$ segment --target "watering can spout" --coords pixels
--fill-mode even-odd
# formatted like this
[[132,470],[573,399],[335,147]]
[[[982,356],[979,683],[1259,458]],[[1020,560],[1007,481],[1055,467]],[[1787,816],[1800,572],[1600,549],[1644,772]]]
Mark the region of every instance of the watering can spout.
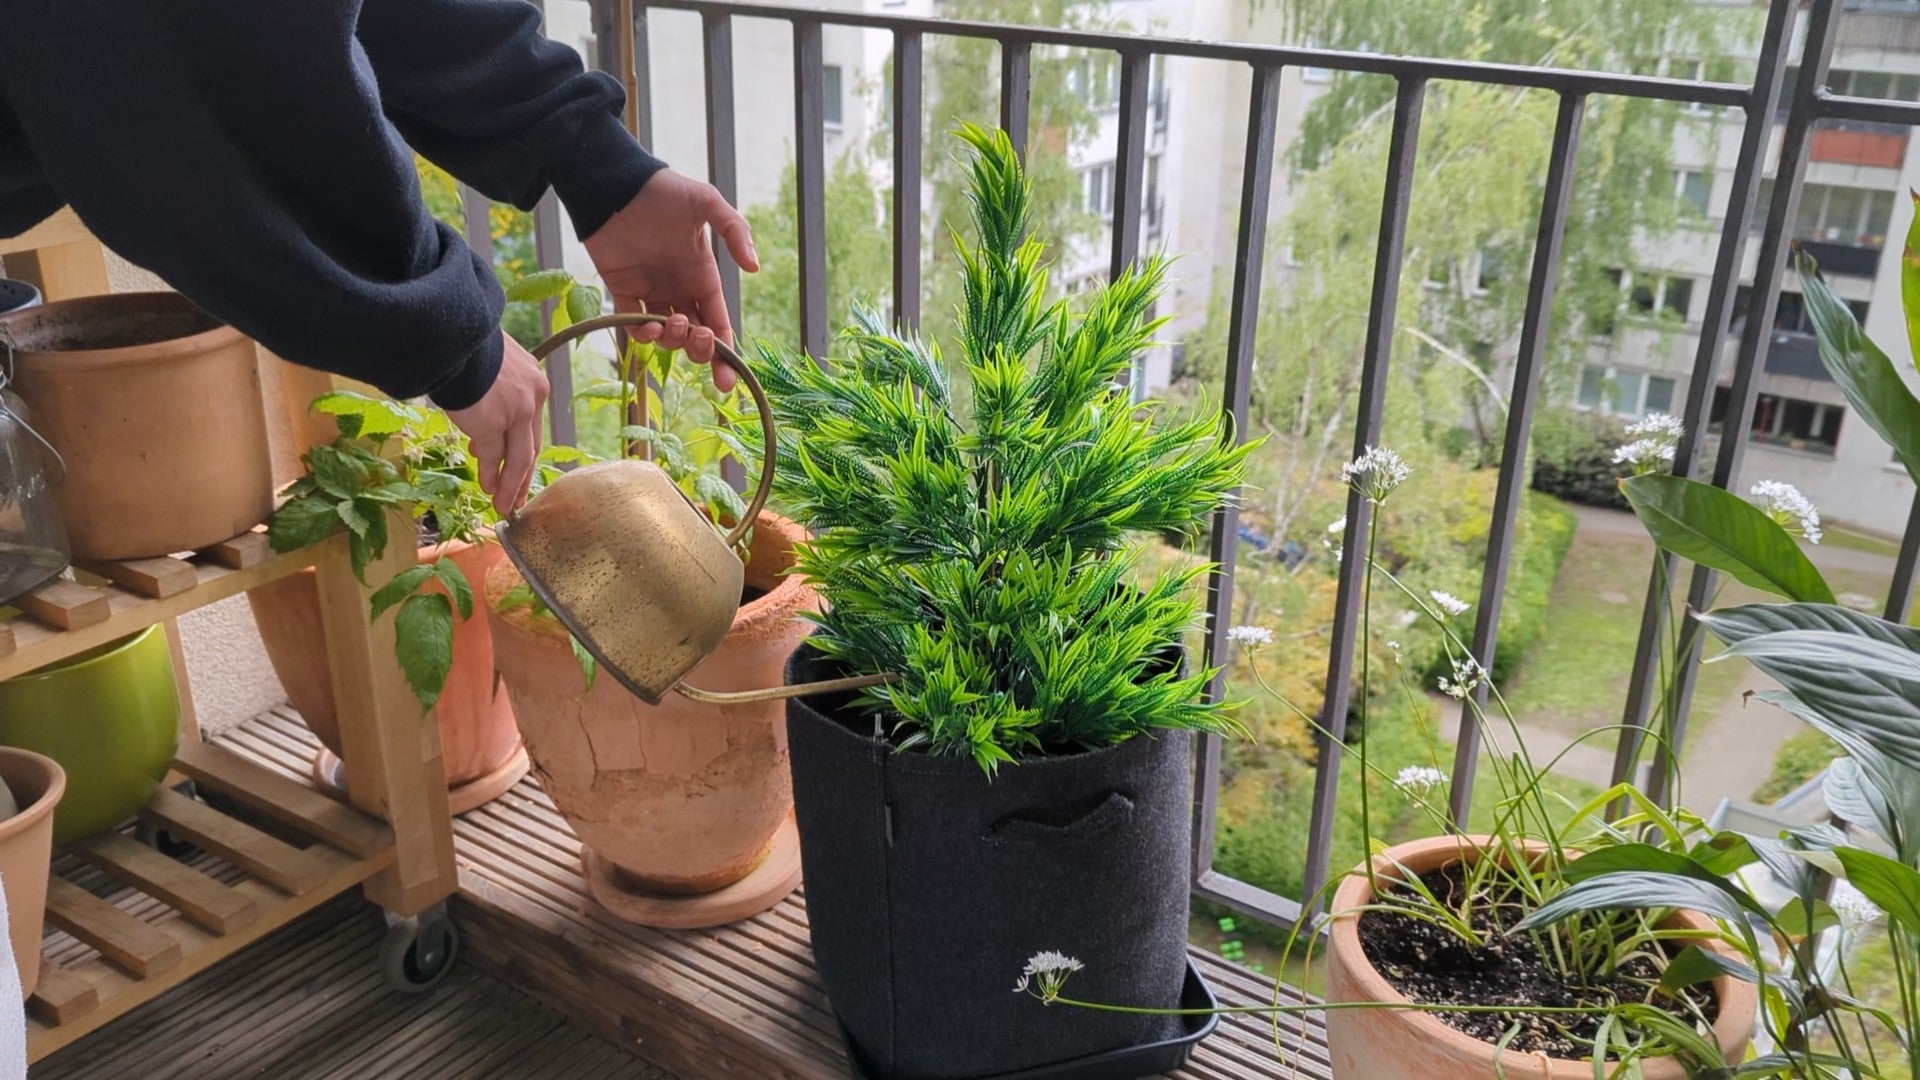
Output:
[[[606,672],[642,700],[656,705],[669,690],[694,700],[723,706],[870,687],[893,681],[894,675],[877,675],[735,692],[713,692],[687,686],[680,680],[723,643],[737,613],[744,583],[744,566],[737,549],[769,495],[774,457],[774,423],[763,388],[735,351],[718,344],[719,356],[736,369],[758,406],[765,445],[761,478],[742,518],[724,537],[657,464],[641,461],[613,461],[580,468],[557,479],[495,530],[501,545],[535,594]],[[648,314],[615,314],[579,322],[537,346],[532,355],[541,360],[563,343],[594,330],[664,319]]]

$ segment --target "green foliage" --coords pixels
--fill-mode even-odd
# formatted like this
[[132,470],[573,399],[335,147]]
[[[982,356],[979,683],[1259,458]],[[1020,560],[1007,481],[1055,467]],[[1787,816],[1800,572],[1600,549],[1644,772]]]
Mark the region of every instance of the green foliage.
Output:
[[[836,160],[824,194],[828,313],[830,325],[845,325],[852,317],[855,305],[873,303],[891,289],[891,239],[886,216],[889,203],[874,179],[871,162],[864,153],[848,152]],[[760,271],[742,277],[742,321],[756,337],[796,346],[801,342],[799,306],[799,263],[797,243],[797,190],[795,168],[790,162],[782,174],[778,195],[773,202],[748,208],[745,212],[762,255]]]
[[[1568,507],[1545,495],[1535,493],[1527,498],[1508,572],[1495,655],[1489,669],[1494,684],[1504,684],[1518,672],[1531,646],[1540,638],[1548,622],[1554,586],[1577,529],[1577,517]],[[1452,669],[1440,636],[1428,624],[1416,624],[1405,637],[1413,666],[1422,673],[1429,684]],[[1462,598],[1478,598],[1479,567],[1462,579]],[[1478,548],[1484,548],[1484,535],[1480,535]]]
[[1798,731],[1782,743],[1778,749],[1769,776],[1751,795],[1755,802],[1770,804],[1798,789],[1826,769],[1840,752],[1839,747],[1830,739],[1816,730]]
[[[1813,321],[1824,365],[1857,413],[1895,452],[1909,474],[1920,481],[1920,400],[1916,398],[1904,372],[1896,368],[1885,352],[1867,338],[1851,309],[1837,298],[1819,275],[1813,258],[1801,251],[1796,262],[1807,309]],[[1920,253],[1910,240],[1902,263],[1912,273],[1911,263]],[[1908,310],[1909,319],[1919,313]]]
[[1791,535],[1753,504],[1721,488],[1665,473],[1629,477],[1621,485],[1641,521],[1660,547],[1699,564],[1724,572],[1752,587],[1792,600],[1833,604],[1833,592]]
[[1232,729],[1231,721],[1200,693],[1211,672],[1182,673],[1169,660],[1200,611],[1189,586],[1201,570],[1163,573],[1138,587],[1129,543],[1145,535],[1195,530],[1237,487],[1246,453],[1217,416],[1159,426],[1114,383],[1159,325],[1147,314],[1163,280],[1163,263],[1149,259],[1076,309],[1046,300],[1041,241],[1031,236],[1030,186],[1005,134],[965,125],[958,132],[969,154],[976,238],[955,240],[964,308],[957,332],[972,401],[956,399],[935,346],[889,333],[874,316],[861,316],[841,339],[845,359],[827,369],[799,350],[760,344],[757,364],[779,421],[779,490],[787,506],[818,538],[802,547],[798,565],[829,603],[813,643],[851,672],[901,674],[901,681],[866,691],[862,704],[885,717],[900,745],[971,757],[988,771],[1026,756],[1105,746],[1160,728]]
[[1533,428],[1533,458],[1530,487],[1570,502],[1619,510],[1631,509],[1619,486],[1618,466],[1611,460],[1617,448],[1627,441],[1623,422],[1606,415],[1567,408],[1543,409]]

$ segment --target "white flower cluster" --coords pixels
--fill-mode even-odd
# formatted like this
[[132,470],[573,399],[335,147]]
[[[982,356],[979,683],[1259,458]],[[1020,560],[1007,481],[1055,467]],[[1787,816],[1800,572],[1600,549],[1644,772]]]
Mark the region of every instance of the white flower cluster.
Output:
[[1412,796],[1424,795],[1443,787],[1447,781],[1446,775],[1440,770],[1431,766],[1410,765],[1401,770],[1394,782],[1395,787],[1405,794]]
[[1442,675],[1438,680],[1438,686],[1441,691],[1458,700],[1465,700],[1470,693],[1486,679],[1486,671],[1472,656],[1453,660],[1453,671],[1451,679]]
[[1382,447],[1368,447],[1362,455],[1342,466],[1342,480],[1370,501],[1378,504],[1410,476],[1412,469],[1396,452]]
[[1818,544],[1823,536],[1818,509],[1794,485],[1778,481],[1764,480],[1753,485],[1750,492],[1759,502],[1759,508],[1769,517],[1792,534],[1804,537],[1809,543]]
[[1027,962],[1014,988],[1014,993],[1026,993],[1037,979],[1037,995],[1044,1001],[1051,1002],[1057,998],[1068,977],[1072,974],[1084,969],[1084,965],[1076,959],[1055,951],[1048,950],[1034,954]]
[[1629,465],[1634,475],[1644,475],[1656,472],[1669,465],[1675,460],[1677,444],[1684,431],[1682,421],[1667,413],[1651,413],[1627,427],[1626,433],[1630,441],[1616,450],[1612,460],[1615,465]]
[[1873,924],[1884,914],[1880,908],[1856,891],[1849,889],[1842,892],[1837,892],[1831,899],[1831,905],[1843,928],[1849,932],[1856,932]]
[[1228,641],[1244,647],[1255,647],[1272,644],[1274,637],[1272,631],[1266,627],[1243,625],[1229,628],[1227,632]]
[[1439,590],[1430,590],[1430,597],[1443,613],[1443,618],[1448,618],[1462,614],[1469,609],[1470,604],[1448,592]]

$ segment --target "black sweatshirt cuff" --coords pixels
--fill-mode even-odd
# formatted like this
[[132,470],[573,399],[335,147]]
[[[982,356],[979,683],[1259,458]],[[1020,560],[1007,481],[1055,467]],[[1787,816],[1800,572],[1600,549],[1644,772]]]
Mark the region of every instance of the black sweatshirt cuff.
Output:
[[626,206],[652,176],[666,165],[643,148],[615,114],[597,111],[583,122],[573,137],[566,160],[551,166],[552,188],[567,209],[579,237],[584,239],[594,233],[614,214]]
[[504,343],[501,333],[496,332],[488,335],[480,346],[466,358],[455,372],[429,390],[429,396],[436,405],[445,410],[452,411],[470,407],[478,402],[491,387],[497,376],[502,363]]

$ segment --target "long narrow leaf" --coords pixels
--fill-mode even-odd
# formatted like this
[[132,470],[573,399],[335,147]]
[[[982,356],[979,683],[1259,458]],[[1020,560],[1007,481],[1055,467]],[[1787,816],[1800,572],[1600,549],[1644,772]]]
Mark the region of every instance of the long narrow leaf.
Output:
[[[1910,474],[1920,481],[1920,402],[1887,355],[1869,340],[1851,310],[1831,290],[1819,275],[1814,260],[1803,251],[1796,260],[1805,306],[1813,322],[1822,359],[1833,378],[1860,417],[1894,450]],[[1907,286],[1903,273],[1903,294]]]
[[1694,562],[1729,574],[1741,582],[1788,599],[1832,604],[1835,598],[1828,585],[1791,535],[1754,505],[1722,489],[1678,476],[1656,474],[1632,477],[1622,482],[1622,489],[1639,518],[1659,546]]

